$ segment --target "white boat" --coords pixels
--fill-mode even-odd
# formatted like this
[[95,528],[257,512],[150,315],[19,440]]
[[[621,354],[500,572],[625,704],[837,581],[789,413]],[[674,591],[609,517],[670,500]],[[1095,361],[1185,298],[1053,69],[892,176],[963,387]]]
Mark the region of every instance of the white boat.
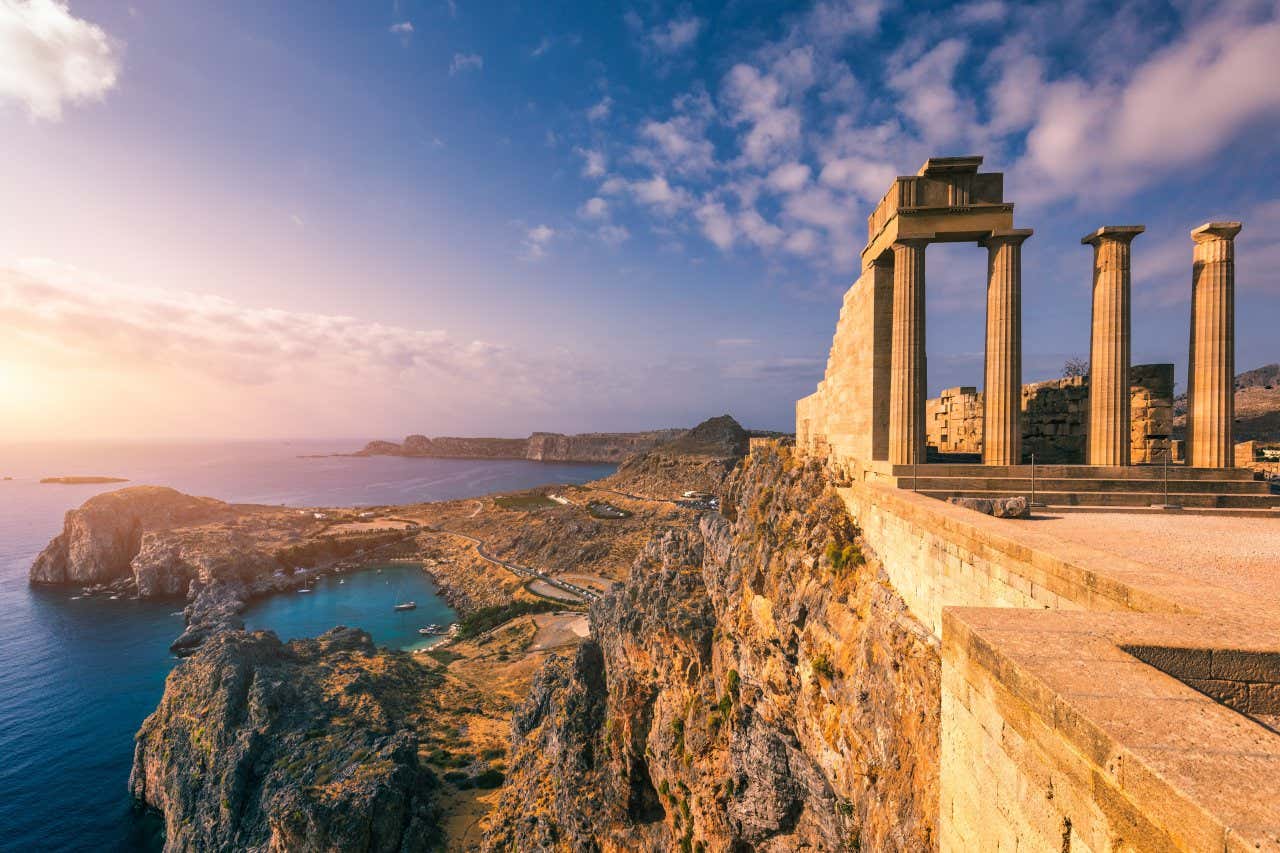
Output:
[[313,591],[309,588],[301,588],[297,591],[300,593],[309,593]]
[[416,601],[408,601],[408,602],[397,604],[392,608],[396,611],[407,611],[416,609]]

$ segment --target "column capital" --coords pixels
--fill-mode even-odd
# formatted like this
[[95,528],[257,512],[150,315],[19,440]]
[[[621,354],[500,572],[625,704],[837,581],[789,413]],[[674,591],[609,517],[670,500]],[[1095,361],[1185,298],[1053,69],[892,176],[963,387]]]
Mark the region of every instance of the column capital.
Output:
[[1107,241],[1118,241],[1129,242],[1137,236],[1145,231],[1145,225],[1117,225],[1115,226],[1104,226],[1081,238],[1081,244],[1098,246]]
[[1238,221],[1211,221],[1203,224],[1190,232],[1191,239],[1197,243],[1203,243],[1218,240],[1233,240],[1242,228],[1242,223]]
[[996,229],[978,241],[979,245],[989,247],[1005,244],[1019,245],[1034,234],[1034,230],[1029,228],[1021,228],[1017,229]]

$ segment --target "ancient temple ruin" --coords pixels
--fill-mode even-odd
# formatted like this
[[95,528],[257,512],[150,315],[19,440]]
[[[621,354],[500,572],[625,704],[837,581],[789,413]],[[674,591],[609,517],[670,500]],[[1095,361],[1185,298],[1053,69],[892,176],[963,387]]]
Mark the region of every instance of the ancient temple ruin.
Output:
[[[1043,449],[1056,446],[1035,430],[1046,416],[1022,384],[1022,245],[1034,232],[1014,225],[1014,205],[1003,197],[1003,174],[980,172],[981,156],[930,158],[915,175],[898,177],[870,215],[860,274],[845,296],[824,377],[814,394],[797,401],[797,444],[804,453],[823,457],[850,479],[899,482],[938,497],[1008,495],[1032,490],[1032,454],[1055,468],[1042,471],[1041,497],[1067,504],[1156,504],[1153,463],[1175,463],[1175,490],[1184,505],[1231,507],[1270,506],[1274,500],[1249,472],[1235,471],[1232,438],[1234,355],[1234,241],[1240,222],[1210,222],[1192,231],[1193,259],[1188,428],[1185,465],[1172,452],[1169,430],[1154,421],[1172,401],[1172,381],[1158,393],[1149,388],[1139,401],[1140,424],[1134,421],[1135,378],[1147,378],[1130,364],[1131,291],[1130,258],[1133,242],[1145,229],[1140,225],[1106,225],[1081,238],[1092,250],[1092,318],[1089,376],[1080,382],[1076,402],[1082,409],[1061,422],[1081,446],[1077,458]],[[929,451],[929,432],[939,410],[926,401],[926,249],[932,242],[972,242],[988,250],[984,386],[956,404],[968,407],[965,452],[980,453],[980,465],[956,465]],[[945,454],[952,435],[933,449]]]

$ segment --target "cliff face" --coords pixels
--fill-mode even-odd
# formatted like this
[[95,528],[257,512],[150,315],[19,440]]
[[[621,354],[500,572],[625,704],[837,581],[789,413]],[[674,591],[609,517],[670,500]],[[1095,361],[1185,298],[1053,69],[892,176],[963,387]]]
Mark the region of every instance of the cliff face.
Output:
[[53,584],[91,584],[108,582],[127,577],[132,573],[131,562],[140,550],[145,534],[153,531],[229,518],[235,515],[233,508],[218,500],[189,496],[166,487],[136,486],[95,496],[80,507],[66,513],[63,531],[38,556],[30,571],[32,583]]
[[686,491],[697,491],[719,494],[723,489],[727,477],[748,449],[748,434],[731,416],[725,415],[707,420],[673,440],[627,459],[613,475],[603,481],[609,487],[647,497],[676,498]]
[[550,661],[513,721],[511,772],[485,839],[490,849],[800,849],[922,850],[935,848],[940,671],[936,648],[887,583],[872,555],[862,556],[858,532],[816,464],[802,466],[781,449],[754,452],[724,486],[724,515],[704,515],[699,529],[673,529],[653,539],[633,567],[629,581],[592,606],[592,638],[573,658]]
[[419,761],[420,698],[433,687],[433,674],[401,653],[376,650],[368,633],[338,627],[315,639],[281,643],[272,633],[226,633],[215,638],[170,673],[162,702],[139,730],[129,788],[137,801],[164,813],[167,851],[296,850],[393,851],[430,849],[438,840],[434,774]]
[[524,459],[548,462],[617,462],[671,440],[685,432],[676,428],[632,433],[588,433],[571,435],[537,432],[525,439],[470,437],[441,437],[431,438],[421,435],[409,435],[401,444],[385,441],[371,441],[355,455],[393,455],[419,457]]

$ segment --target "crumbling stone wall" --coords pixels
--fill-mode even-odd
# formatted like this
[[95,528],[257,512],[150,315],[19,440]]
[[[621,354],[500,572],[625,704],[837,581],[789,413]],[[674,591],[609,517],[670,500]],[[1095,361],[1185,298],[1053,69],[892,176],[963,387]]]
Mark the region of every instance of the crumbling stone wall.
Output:
[[[1022,407],[1023,459],[1028,462],[1034,452],[1037,463],[1056,464],[1083,464],[1088,417],[1088,376],[1080,376],[1029,384],[1022,387]],[[1131,366],[1131,459],[1134,464],[1159,463],[1169,447],[1173,424],[1173,364],[1151,364]],[[940,453],[982,453],[983,394],[974,387],[962,386],[944,390],[939,397],[926,402],[927,443]]]

